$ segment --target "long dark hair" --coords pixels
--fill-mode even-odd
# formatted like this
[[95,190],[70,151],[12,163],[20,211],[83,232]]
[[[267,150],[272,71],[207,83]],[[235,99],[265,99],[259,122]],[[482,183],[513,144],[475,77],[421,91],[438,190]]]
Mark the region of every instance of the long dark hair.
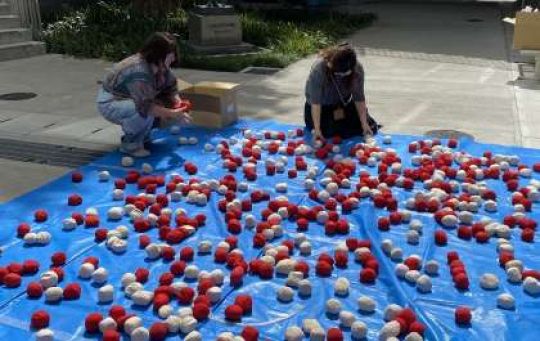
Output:
[[143,46],[139,51],[139,53],[146,62],[150,64],[158,65],[164,61],[169,53],[175,53],[175,62],[172,64],[174,65],[178,63],[179,59],[178,49],[176,39],[173,35],[167,32],[155,32],[148,38]]
[[357,67],[358,63],[356,53],[351,45],[347,43],[343,43],[321,51],[320,55],[330,66],[326,68],[326,74],[329,81],[334,76],[334,72],[345,72],[350,70],[351,74],[343,78],[345,85],[350,89],[356,77],[358,77]]

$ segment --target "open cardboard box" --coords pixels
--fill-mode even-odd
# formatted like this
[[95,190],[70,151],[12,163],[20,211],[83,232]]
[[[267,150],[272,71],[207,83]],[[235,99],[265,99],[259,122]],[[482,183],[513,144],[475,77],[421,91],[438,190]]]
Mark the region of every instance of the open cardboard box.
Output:
[[516,13],[513,44],[514,49],[523,50],[540,50],[540,12],[524,12],[520,11]]
[[193,108],[191,113],[194,125],[210,128],[221,128],[236,122],[238,118],[236,95],[239,85],[234,83],[203,81],[194,85],[180,79],[177,79],[177,85],[181,98],[191,101]]

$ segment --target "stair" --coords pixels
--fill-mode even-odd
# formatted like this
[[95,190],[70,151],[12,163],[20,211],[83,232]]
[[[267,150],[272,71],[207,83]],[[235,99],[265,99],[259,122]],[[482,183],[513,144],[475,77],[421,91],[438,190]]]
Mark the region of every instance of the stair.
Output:
[[32,33],[30,28],[22,27],[20,19],[16,12],[8,2],[0,0],[0,61],[26,58],[46,53],[45,44],[42,42],[32,40]]

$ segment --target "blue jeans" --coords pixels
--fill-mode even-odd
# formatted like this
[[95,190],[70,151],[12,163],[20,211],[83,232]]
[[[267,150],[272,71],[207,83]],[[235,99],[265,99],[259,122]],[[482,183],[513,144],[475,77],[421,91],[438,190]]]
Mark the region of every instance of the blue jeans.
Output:
[[113,95],[102,88],[98,91],[97,104],[98,110],[105,119],[113,123],[121,126],[124,134],[122,138],[121,148],[126,151],[133,151],[143,147],[145,140],[148,138],[154,122],[154,117],[150,115],[144,117],[138,113],[134,101],[130,99],[115,99]]

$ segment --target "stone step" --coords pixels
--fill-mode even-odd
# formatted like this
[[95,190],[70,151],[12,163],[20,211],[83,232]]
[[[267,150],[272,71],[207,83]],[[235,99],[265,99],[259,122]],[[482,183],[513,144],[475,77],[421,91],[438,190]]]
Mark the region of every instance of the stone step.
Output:
[[43,54],[46,52],[45,44],[43,42],[30,41],[26,42],[16,43],[12,44],[0,45],[0,61],[25,58]]
[[0,45],[5,45],[10,44],[19,43],[32,40],[32,35],[30,29],[18,28],[14,28],[10,29],[0,29]]
[[7,15],[0,15],[0,29],[17,28],[21,27],[21,23],[19,17],[16,15],[9,14]]
[[5,2],[0,2],[0,15],[5,15],[12,14],[12,10],[10,4]]

